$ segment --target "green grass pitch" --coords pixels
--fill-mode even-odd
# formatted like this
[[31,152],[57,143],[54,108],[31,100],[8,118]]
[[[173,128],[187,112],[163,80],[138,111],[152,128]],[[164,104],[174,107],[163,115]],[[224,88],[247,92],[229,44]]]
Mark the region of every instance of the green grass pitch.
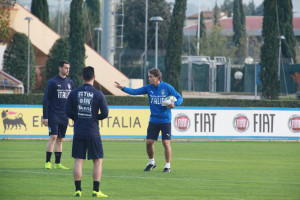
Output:
[[[248,199],[275,200],[300,199],[300,144],[296,142],[198,142],[172,141],[173,156],[171,164],[172,172],[167,174],[162,172],[165,163],[164,158],[164,153],[161,141],[155,143],[156,158],[157,167],[151,172],[142,171],[148,161],[146,154],[144,141],[113,141],[103,140],[105,158],[104,159],[103,172],[100,189],[110,197],[106,199],[154,200],[175,199],[181,200],[216,199],[228,199],[241,200]],[[71,155],[71,141],[64,141],[62,163],[72,169],[68,170],[44,170],[46,144],[47,140],[0,140],[0,199],[11,200],[20,199],[24,200],[41,199],[73,199],[74,187],[72,170],[74,161]],[[82,190],[82,199],[91,199],[92,187],[92,161],[85,161],[83,169]],[[52,156],[52,164],[55,156]]]

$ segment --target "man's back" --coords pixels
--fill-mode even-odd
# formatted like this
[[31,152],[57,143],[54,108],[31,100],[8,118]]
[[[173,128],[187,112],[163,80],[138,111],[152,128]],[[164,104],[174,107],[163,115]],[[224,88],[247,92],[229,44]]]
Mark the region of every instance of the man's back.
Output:
[[[84,84],[84,85],[78,88],[71,92],[67,102],[66,108],[66,112],[69,117],[74,120],[74,137],[79,138],[90,138],[99,137],[99,124],[98,120],[101,120],[107,117],[108,113],[108,109],[106,101],[103,93],[95,89],[92,85],[88,84]],[[99,109],[102,112],[99,115]]]

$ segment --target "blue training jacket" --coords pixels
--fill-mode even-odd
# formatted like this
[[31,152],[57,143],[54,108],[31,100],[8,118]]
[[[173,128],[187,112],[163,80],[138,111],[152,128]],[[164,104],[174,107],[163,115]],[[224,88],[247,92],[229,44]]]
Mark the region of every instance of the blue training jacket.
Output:
[[[89,84],[84,84],[84,85],[72,91],[68,97],[65,109],[67,116],[74,120],[74,138],[93,138],[100,137],[99,122],[98,120],[102,120],[108,117],[108,109],[107,105],[106,100],[102,92],[99,91]],[[99,109],[101,113],[99,115]]]
[[183,101],[183,99],[179,93],[169,84],[162,81],[161,81],[159,85],[156,87],[152,84],[147,85],[137,89],[127,88],[128,87],[123,87],[122,91],[132,95],[136,95],[147,94],[149,102],[151,115],[149,120],[150,122],[161,123],[171,123],[172,118],[171,113],[171,109],[161,105],[164,98],[171,95],[176,97],[178,100],[174,102],[175,106],[180,106]]
[[43,119],[47,119],[55,123],[61,123],[68,124],[68,119],[64,111],[65,104],[69,94],[74,87],[73,81],[67,78],[63,78],[58,75],[57,75],[51,79],[48,83],[44,96],[43,101]]

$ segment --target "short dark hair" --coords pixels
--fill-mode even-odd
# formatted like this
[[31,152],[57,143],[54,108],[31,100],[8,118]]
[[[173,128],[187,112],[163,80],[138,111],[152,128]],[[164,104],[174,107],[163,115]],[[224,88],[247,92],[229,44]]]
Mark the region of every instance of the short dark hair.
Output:
[[66,64],[70,64],[68,61],[64,60],[60,60],[58,64],[60,66],[58,67],[63,67],[65,63]]
[[89,81],[93,79],[94,75],[94,68],[92,66],[88,66],[82,69],[84,70],[82,72],[84,81]]
[[149,69],[148,72],[149,73],[153,75],[153,76],[159,78],[157,79],[161,81],[161,77],[162,75],[159,69],[155,68],[151,68],[153,69]]

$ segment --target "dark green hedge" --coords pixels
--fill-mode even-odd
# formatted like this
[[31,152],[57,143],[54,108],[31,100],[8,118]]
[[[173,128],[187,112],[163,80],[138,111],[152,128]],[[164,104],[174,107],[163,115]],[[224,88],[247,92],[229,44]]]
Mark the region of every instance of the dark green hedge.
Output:
[[[19,104],[38,105],[42,105],[43,99],[43,94],[32,94],[28,95],[12,94],[0,94],[0,104]],[[134,96],[136,97],[126,96],[122,97],[110,95],[106,95],[106,97],[108,105],[148,105],[148,98],[146,97]]]
[[[221,98],[223,99],[191,98],[184,98],[183,106],[214,107],[277,107],[296,108],[300,108],[300,100],[254,100],[232,99],[227,99]],[[43,94],[33,94],[27,95],[11,94],[7,95],[2,93],[0,96],[0,104],[19,104],[38,105],[42,105]],[[139,96],[124,96],[122,97],[118,96],[106,95],[108,105],[125,105],[148,106],[148,98]]]

